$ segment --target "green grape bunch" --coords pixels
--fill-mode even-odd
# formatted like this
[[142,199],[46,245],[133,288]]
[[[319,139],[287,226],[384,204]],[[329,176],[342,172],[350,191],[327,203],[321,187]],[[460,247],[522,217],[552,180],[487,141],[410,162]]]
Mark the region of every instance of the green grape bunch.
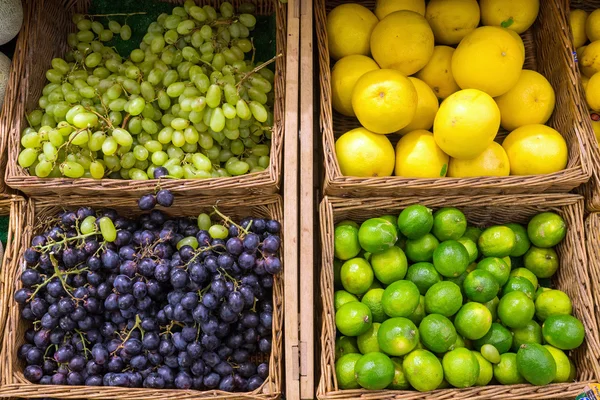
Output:
[[107,27],[90,16],[75,15],[73,19],[78,31],[68,36],[69,51],[64,58],[54,58],[46,75],[47,83],[39,100],[39,107],[26,115],[29,125],[21,134],[22,149],[18,157],[19,165],[37,177],[103,178],[145,180],[160,177],[194,179],[235,176],[262,171],[269,166],[273,121],[274,73],[267,67],[276,57],[260,65],[254,63],[255,49],[251,33],[256,24],[253,4],[242,4],[237,10],[228,2],[222,3],[218,10],[210,6],[199,7],[189,0],[181,7],[174,7],[171,14],[164,13],[150,24],[141,44],[125,59],[105,43],[118,34],[124,41],[131,38],[131,27],[110,20]]

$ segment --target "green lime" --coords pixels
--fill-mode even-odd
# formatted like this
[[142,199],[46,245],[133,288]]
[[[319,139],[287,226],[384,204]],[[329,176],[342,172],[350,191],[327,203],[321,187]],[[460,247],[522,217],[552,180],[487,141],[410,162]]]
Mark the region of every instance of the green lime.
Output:
[[341,289],[343,286],[341,280],[341,268],[343,264],[343,261],[336,259],[334,259],[333,267],[334,271],[334,287],[337,289]]
[[490,330],[481,338],[473,342],[474,347],[479,350],[485,345],[488,344],[493,346],[497,349],[500,354],[507,352],[511,349],[513,338],[511,332],[507,328],[500,324],[494,322],[491,326]]
[[568,382],[571,371],[571,366],[570,361],[566,354],[561,350],[549,345],[542,346],[549,351],[553,358],[556,364],[556,378],[551,382],[556,383],[561,383]]
[[467,227],[467,221],[465,215],[459,210],[455,208],[441,208],[433,214],[434,219],[432,233],[441,241],[451,240],[456,240],[463,236]]
[[385,290],[382,296],[381,303],[383,307],[383,311],[390,317],[408,317],[413,313],[419,304],[420,296],[419,290],[415,284],[409,281],[404,280],[400,280],[389,285]]
[[374,274],[370,264],[364,258],[354,258],[345,262],[342,266],[340,273],[342,284],[345,290],[350,293],[357,295],[365,294],[373,282]]
[[429,314],[440,314],[447,317],[454,315],[461,307],[463,298],[459,286],[449,281],[443,281],[433,285],[426,293],[425,298],[425,311]]
[[410,384],[409,384],[405,374],[404,369],[402,365],[402,358],[392,357],[391,359],[394,365],[394,372],[395,370],[394,378],[391,384],[386,388],[396,390],[405,390],[410,388]]
[[439,387],[442,383],[444,376],[444,371],[439,359],[432,353],[426,350],[419,349],[412,352],[405,357],[403,361],[403,366],[405,375],[408,381],[413,388],[421,392],[431,391]]
[[361,352],[358,348],[356,337],[342,336],[336,339],[335,348],[335,359],[337,360],[346,354],[359,353]]
[[545,342],[562,350],[569,350],[577,348],[583,343],[585,332],[583,324],[576,318],[570,315],[555,315],[547,318],[542,325],[542,332]]
[[449,319],[439,314],[430,314],[424,318],[419,326],[419,332],[423,345],[433,352],[438,353],[445,353],[456,341],[457,335],[455,327]]
[[397,217],[393,215],[389,214],[388,215],[384,215],[379,217],[388,221],[396,228],[396,232],[399,233],[398,230],[397,221]]
[[503,257],[502,260],[507,264],[510,269],[512,269],[512,260],[510,256],[506,256],[508,257]]
[[372,254],[370,259],[370,263],[377,279],[383,284],[387,285],[404,278],[407,272],[408,265],[406,256],[403,250],[393,245],[392,247],[380,253]]
[[477,243],[480,236],[483,230],[479,228],[472,226],[468,226],[463,236],[464,237],[471,239],[473,242]]
[[361,249],[358,239],[358,228],[350,225],[344,225],[340,226],[336,226],[334,234],[334,256],[341,260],[347,260],[355,257],[360,253]]
[[544,346],[534,343],[522,345],[519,349],[516,356],[518,372],[530,383],[537,386],[547,385],[553,381],[556,377],[556,364],[552,355]]
[[504,226],[494,226],[484,230],[479,238],[478,243],[479,249],[485,257],[505,257],[510,255],[516,243],[516,237],[511,228]]
[[453,386],[459,388],[464,388],[474,386],[480,373],[479,364],[473,352],[465,348],[457,348],[445,354],[442,361],[442,364],[444,372],[444,378]]
[[454,318],[454,323],[457,330],[460,335],[467,339],[474,340],[482,338],[490,329],[492,324],[492,319],[490,311],[482,304],[474,302],[464,304]]
[[493,376],[493,369],[492,364],[483,357],[479,352],[473,351],[473,353],[477,359],[479,364],[479,368],[480,372],[476,382],[475,381],[475,386],[486,386],[492,380]]
[[545,292],[548,291],[552,290],[552,289],[545,287],[540,286],[535,292],[534,295],[534,303],[540,295]]
[[362,250],[360,255],[359,256],[365,259],[365,260],[370,261],[372,255],[373,254],[369,252],[365,252],[364,250]]
[[344,220],[336,224],[336,227],[343,226],[351,226],[356,228],[357,229],[359,228],[359,224],[354,221],[350,220]]
[[454,344],[450,347],[450,350],[455,350],[453,349],[467,347],[467,343],[466,343],[464,338],[463,338],[459,335],[457,335],[457,339]]
[[484,303],[489,301],[496,297],[499,291],[500,287],[494,276],[490,273],[481,269],[476,269],[467,275],[463,283],[463,287],[466,297],[476,302]]
[[410,320],[416,325],[418,326],[421,322],[425,316],[425,296],[421,295],[419,300],[419,304],[415,310],[411,315],[407,317]]
[[525,326],[533,318],[535,311],[535,307],[533,301],[524,293],[516,290],[501,297],[498,307],[498,316],[504,325],[511,328],[520,328]]
[[510,273],[510,277],[515,277],[520,276],[525,278],[529,280],[533,285],[536,290],[538,286],[538,279],[535,274],[528,269],[524,268],[516,268],[518,269],[513,269]]
[[541,344],[543,339],[542,334],[542,329],[540,325],[535,321],[531,319],[524,327],[520,328],[513,328],[512,331],[513,339],[513,343],[510,349],[514,352],[518,351],[521,345],[525,344],[536,343]]
[[526,253],[529,248],[531,244],[527,233],[527,229],[522,225],[514,223],[510,223],[505,225],[513,231],[515,235],[516,241],[512,251],[510,254],[511,257],[518,257],[522,256]]
[[433,217],[432,210],[424,206],[416,204],[408,207],[403,210],[398,217],[397,224],[401,233],[409,239],[418,239],[431,231],[433,224]]
[[481,354],[485,359],[493,364],[496,364],[500,362],[500,354],[495,346],[494,346],[490,344],[486,344],[481,347]]
[[476,242],[470,239],[463,236],[463,237],[459,238],[457,241],[463,245],[467,251],[469,255],[469,263],[474,263],[477,259],[479,254]]
[[558,214],[551,212],[545,212],[537,215],[530,220],[527,229],[528,236],[534,246],[541,248],[549,248],[555,246],[563,240],[566,235],[567,228],[564,219]]
[[569,382],[573,382],[576,380],[577,374],[577,368],[575,364],[572,359],[569,359],[570,367],[570,372],[568,380]]
[[386,387],[392,383],[395,373],[394,365],[388,356],[380,352],[373,352],[364,355],[355,363],[355,370],[356,380],[360,386],[366,389],[373,390],[379,390]]
[[335,316],[337,329],[345,336],[359,336],[368,330],[372,324],[372,315],[370,309],[365,304],[358,302],[351,302],[345,304],[337,311]]
[[433,263],[436,270],[444,277],[456,277],[465,272],[469,264],[469,254],[462,244],[454,240],[447,240],[449,241],[442,242],[435,250],[433,254]]
[[560,290],[547,290],[538,295],[537,299],[535,300],[536,316],[540,321],[544,321],[549,317],[555,315],[570,315],[572,312],[572,304],[568,295]]
[[397,230],[394,224],[387,220],[382,218],[372,218],[363,222],[359,229],[358,236],[361,247],[366,251],[372,253],[379,253],[392,247],[398,240]]
[[420,238],[406,241],[406,257],[413,262],[426,262],[431,261],[433,257],[433,253],[439,244],[439,242],[436,237],[431,234],[426,234]]
[[427,262],[420,262],[412,265],[408,268],[407,273],[405,279],[410,281],[414,283],[418,288],[421,294],[424,295],[430,287],[442,280],[440,275],[432,264]]
[[351,354],[346,354],[336,361],[335,366],[336,375],[338,383],[339,389],[356,389],[360,388],[355,376],[355,366],[357,362],[362,356],[361,354],[357,353],[349,353]]
[[495,321],[498,319],[497,312],[497,310],[499,302],[499,298],[495,296],[495,298],[483,304],[490,312],[492,316],[492,320]]
[[360,301],[364,304],[368,306],[371,311],[373,319],[373,322],[383,322],[388,316],[384,313],[383,308],[381,303],[381,299],[384,292],[384,288],[375,288],[369,290],[362,298]]
[[503,259],[495,257],[488,257],[481,260],[477,265],[477,269],[483,270],[488,272],[492,274],[495,278],[499,285],[502,286],[507,282],[511,271],[510,267]]
[[339,290],[334,293],[334,307],[336,312],[341,306],[342,306],[347,303],[354,301],[359,301],[357,297],[354,295],[344,290]]
[[511,292],[518,291],[525,293],[529,298],[533,299],[534,294],[535,290],[531,282],[527,279],[521,276],[516,276],[509,278],[508,282],[503,286],[502,294],[505,295]]
[[552,248],[540,248],[532,246],[526,254],[525,253],[524,260],[525,268],[529,269],[537,278],[548,278],[553,276],[556,272],[559,266],[559,260],[556,251]]
[[395,318],[391,318],[383,322],[380,327],[378,333],[378,339],[379,345],[382,351],[392,356],[402,356],[409,353],[416,347],[419,342],[419,332],[415,324],[406,318],[399,317]]
[[505,353],[501,355],[501,359],[500,363],[493,365],[493,369],[494,377],[498,382],[504,385],[511,385],[518,384],[527,382],[519,372],[517,366],[517,353]]
[[366,354],[372,352],[380,352],[377,335],[379,328],[381,324],[376,322],[372,324],[371,328],[364,333],[357,337],[357,344],[359,349],[362,354]]

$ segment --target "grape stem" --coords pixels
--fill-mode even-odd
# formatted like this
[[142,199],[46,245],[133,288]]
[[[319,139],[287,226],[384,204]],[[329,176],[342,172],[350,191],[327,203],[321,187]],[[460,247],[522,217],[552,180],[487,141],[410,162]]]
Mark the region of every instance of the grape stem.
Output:
[[128,333],[126,337],[122,341],[122,343],[110,354],[113,355],[120,349],[123,348],[124,344],[130,337],[132,333],[136,328],[140,330],[143,339],[145,331],[142,329],[141,324],[141,319],[138,313],[137,315],[136,313],[135,324]]
[[216,214],[224,220],[224,222],[234,225],[246,235],[247,235],[252,223],[252,219],[250,222],[247,228],[244,228],[233,221],[227,216],[221,213],[216,206],[213,206],[214,210],[214,212],[210,214]]
[[251,76],[255,73],[259,71],[277,60],[278,58],[283,56],[283,54],[281,53],[275,56],[269,60],[257,66],[252,70],[244,74],[240,80],[236,85],[236,88],[239,95],[239,91],[242,84]]
[[66,293],[70,295],[73,299],[78,300],[68,290],[73,288],[66,283],[65,276],[78,274],[89,270],[87,268],[75,270],[67,271],[61,271],[58,267],[58,263],[54,256],[50,253],[50,259],[53,265],[54,269],[54,274],[48,278],[42,283],[36,286],[35,290],[29,297],[28,301],[31,301],[39,291],[49,283],[54,278],[58,278],[60,281],[62,286]]
[[148,13],[146,12],[134,12],[132,13],[119,13],[99,14],[87,14],[87,16],[92,17],[100,17],[119,16],[126,16],[141,15],[145,15]]
[[50,249],[56,245],[60,245],[77,240],[82,239],[84,239],[90,236],[97,235],[98,233],[94,231],[87,234],[83,234],[75,236],[68,238],[65,237],[63,240],[57,242],[53,242],[48,244],[44,246],[38,246],[35,248],[41,252],[44,252]]
[[121,128],[124,129],[129,120],[131,116],[131,114],[127,113],[127,114],[123,120],[123,122]]

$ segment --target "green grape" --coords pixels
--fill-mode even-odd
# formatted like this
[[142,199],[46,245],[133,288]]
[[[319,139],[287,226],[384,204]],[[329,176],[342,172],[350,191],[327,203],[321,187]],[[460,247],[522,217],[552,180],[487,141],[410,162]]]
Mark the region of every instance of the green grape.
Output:
[[[123,179],[127,180],[132,179],[130,174],[130,170],[128,169],[123,169],[125,168],[121,169],[120,169],[118,173],[118,177],[114,177],[117,178]],[[109,174],[109,178],[112,178],[111,174],[110,176]]]
[[[32,132],[26,134],[22,136],[21,141],[21,145],[26,148],[37,148],[41,147],[41,139],[37,132]],[[62,140],[62,136],[61,134],[61,138]]]
[[126,78],[123,82],[123,87],[128,93],[137,95],[140,94],[141,90],[140,85],[139,83],[132,79]]
[[135,180],[148,180],[149,178],[145,171],[142,170],[137,168],[133,168],[129,170],[129,175],[130,179]]
[[197,153],[192,156],[192,162],[194,166],[197,170],[210,172],[212,169],[212,163],[208,157],[201,153]]
[[88,148],[92,151],[98,151],[102,149],[103,144],[106,139],[106,135],[104,132],[100,131],[95,131],[91,136],[88,141]]
[[91,158],[84,154],[80,153],[79,153],[77,157],[77,161],[84,169],[85,170],[89,170],[89,168],[91,164],[92,161]]
[[268,68],[264,68],[260,70],[259,69],[258,73],[269,82],[272,84],[273,84],[275,75],[274,76],[274,72]]
[[254,167],[258,166],[258,158],[255,156],[250,156],[244,159],[244,161],[249,165],[250,169],[254,168]]
[[237,113],[236,108],[228,103],[224,103],[222,106],[223,111],[224,115],[227,119],[232,119],[236,117]]
[[225,56],[221,53],[216,53],[213,58],[212,62],[212,66],[215,70],[219,71],[223,69],[223,68],[226,64]]
[[33,110],[28,116],[28,120],[31,126],[35,126],[40,125],[43,116],[43,112],[40,110]]
[[245,100],[241,99],[237,101],[236,106],[237,116],[238,116],[243,120],[249,120],[252,116],[251,110]]
[[185,137],[182,131],[176,130],[173,132],[172,139],[172,144],[177,147],[182,147],[185,143]]
[[81,19],[76,23],[78,30],[82,31],[84,30],[88,30],[92,29],[93,25],[92,21],[91,21],[87,19]]
[[173,129],[181,131],[182,130],[186,129],[189,125],[190,122],[189,121],[182,118],[176,118],[171,121],[171,126]]
[[189,236],[182,239],[177,243],[176,247],[179,251],[183,246],[190,246],[194,249],[198,249],[198,240],[193,236]]
[[169,126],[162,129],[158,134],[157,139],[159,142],[163,144],[167,144],[171,142],[174,131],[174,129],[173,128]]
[[123,25],[120,29],[119,33],[122,40],[126,41],[130,39],[132,35],[132,30],[130,26],[128,25]]
[[187,18],[188,15],[184,7],[174,7],[172,11],[174,15],[177,15],[183,18]]
[[187,128],[186,128],[184,132],[184,136],[186,143],[190,144],[194,144],[198,143],[199,138],[199,134],[197,130],[192,126]]
[[142,129],[149,134],[154,134],[158,132],[158,125],[152,120],[147,118],[142,120]]
[[136,160],[135,164],[134,165],[136,169],[144,170],[148,168],[149,162],[146,160]]
[[271,83],[266,79],[262,77],[254,75],[249,78],[249,81],[253,87],[265,94],[270,92],[272,88],[272,87]]
[[214,85],[210,85],[206,94],[206,104],[210,107],[214,109],[214,108],[218,107],[221,101],[221,89],[219,85],[213,84]]
[[[199,59],[199,54],[197,59],[185,61],[178,65],[177,67],[177,71],[181,79],[185,80],[189,79],[189,71],[190,69],[193,65],[191,61],[197,62]],[[182,54],[183,56],[183,52],[182,50]]]
[[259,161],[258,159],[259,166],[263,168],[267,168],[269,166],[270,162],[270,157],[266,155],[259,157]]
[[37,160],[38,152],[36,149],[32,148],[27,148],[22,150],[18,157],[18,164],[23,168],[27,168],[34,164]]
[[228,230],[225,226],[218,224],[216,224],[209,227],[208,232],[212,239],[226,239],[228,235]]
[[183,94],[183,93],[185,89],[185,83],[181,82],[174,82],[167,87],[167,93],[171,98],[175,98],[178,97]]
[[136,145],[133,149],[133,153],[136,159],[136,160],[143,161],[147,159],[149,155],[148,151],[144,146],[140,145]]
[[253,47],[252,43],[250,40],[246,39],[241,39],[236,42],[236,46],[240,49],[245,53],[247,53],[251,51]]
[[163,146],[162,145],[159,141],[155,140],[150,140],[142,145],[150,152],[152,153],[156,152],[161,151]]
[[114,35],[112,31],[105,29],[99,33],[99,40],[103,42],[107,42],[113,39]]
[[84,98],[91,99],[96,97],[96,93],[94,89],[90,86],[87,86],[80,89],[79,90],[79,94]]
[[62,82],[64,75],[62,74],[58,71],[54,69],[51,69],[46,72],[46,77],[50,82],[58,84]]
[[115,155],[105,155],[103,159],[105,165],[109,170],[114,171],[118,171],[121,167],[120,162],[120,158]]
[[177,32],[181,35],[188,35],[192,32],[195,27],[195,22],[192,20],[184,20],[178,24],[177,29],[176,27]]
[[128,109],[126,109],[127,112],[132,115],[136,116],[142,113],[146,105],[146,102],[143,97],[137,97],[135,98],[130,100],[129,103]]
[[259,157],[264,156],[268,156],[269,152],[269,148],[267,145],[263,144],[258,144],[260,145],[256,145],[252,150],[252,154]]
[[82,234],[89,234],[97,231],[96,221],[96,217],[94,216],[87,216],[79,225],[79,229]]
[[51,62],[52,68],[57,71],[61,74],[63,75],[67,74],[70,70],[68,63],[64,60],[60,58],[53,58]]
[[104,176],[105,170],[104,166],[101,162],[96,160],[91,163],[89,169],[92,178],[97,179],[102,179]]
[[198,148],[198,144],[196,143],[188,143],[186,142],[181,148],[182,151],[184,151],[184,153],[188,154],[197,152]]
[[203,22],[207,20],[208,16],[206,12],[200,7],[196,6],[194,6],[189,8],[188,12],[191,17],[200,22]]
[[235,106],[239,100],[239,96],[237,92],[237,90],[235,86],[231,84],[225,84],[224,89],[225,99],[227,103],[233,106]]
[[[237,116],[235,117],[227,120],[226,123],[226,128],[232,130],[237,130],[240,126],[240,120]],[[237,114],[237,109],[236,111],[236,116]]]
[[145,52],[140,49],[134,49],[130,54],[130,58],[133,62],[137,63],[141,63],[144,60],[145,56]]
[[69,140],[73,145],[81,146],[89,142],[89,132],[86,128],[85,130],[81,130],[71,133]]
[[179,37],[179,35],[176,30],[171,29],[164,33],[164,39],[166,43],[171,45],[176,43],[178,41]]
[[264,122],[267,120],[268,116],[267,110],[265,108],[262,104],[256,101],[252,101],[249,103],[249,107],[255,119],[260,122]]
[[164,49],[165,45],[165,40],[163,36],[158,36],[153,38],[150,45],[150,49],[152,53],[157,54],[161,52]]
[[84,128],[94,127],[98,125],[98,116],[92,113],[84,112],[83,113],[79,113],[74,116],[72,122],[74,126],[81,129]]
[[200,147],[206,150],[211,149],[213,146],[214,141],[211,135],[205,132],[203,132],[199,134],[199,138],[198,143]]
[[121,26],[119,22],[112,20],[111,19],[108,23],[108,26],[109,30],[116,34],[120,32],[121,28]]
[[162,90],[158,92],[158,103],[159,107],[163,110],[168,110],[171,106],[171,100],[166,91]]
[[244,146],[242,141],[236,139],[231,142],[230,149],[233,154],[238,156],[244,153],[245,149],[245,146]]
[[227,64],[231,65],[232,64],[236,61],[240,60],[239,59],[235,53],[230,49],[224,49],[222,53],[225,60]]
[[241,14],[239,17],[239,22],[248,28],[253,28],[256,24],[256,18],[251,14]]
[[104,141],[101,149],[104,155],[108,155],[109,156],[115,154],[118,148],[118,144],[115,138],[113,137],[107,137]]
[[240,161],[235,161],[226,167],[227,172],[234,176],[237,176],[245,174],[249,171],[249,166],[246,162]]
[[225,128],[223,131],[224,134],[227,139],[231,140],[235,140],[239,138],[240,132],[238,129],[232,130]]
[[235,22],[228,27],[229,33],[232,38],[239,38],[240,34],[240,30],[239,26],[237,22]]
[[220,148],[220,147],[215,145],[208,149],[206,149],[206,154],[209,159],[214,162],[217,161],[218,161],[221,149]]
[[147,80],[150,84],[154,86],[158,86],[162,81],[164,77],[164,73],[161,69],[155,68],[153,69],[152,69],[148,75]]
[[213,109],[212,116],[211,114],[210,124],[209,124],[211,129],[216,132],[220,132],[224,129],[225,125],[225,117],[222,108],[218,107]]
[[247,90],[248,95],[250,99],[261,104],[266,104],[267,102],[267,97],[265,93],[254,87],[252,87]]
[[206,93],[208,90],[210,86],[210,81],[208,76],[204,74],[199,74],[194,77],[194,83],[197,89],[202,93]]
[[84,43],[86,44],[94,40],[94,33],[88,30],[83,30],[78,32],[77,32],[76,36],[78,41],[81,42],[78,44]]
[[136,159],[133,153],[129,152],[127,152],[121,156],[120,165],[121,163],[122,168],[126,169],[130,169],[134,167],[136,160]]
[[108,242],[113,242],[117,236],[117,232],[114,225],[112,220],[108,217],[101,217],[98,221],[99,229],[100,227],[100,232],[104,240]]
[[174,165],[167,168],[168,171],[170,176],[172,176],[175,178],[179,178],[183,177],[183,170],[181,166],[178,165]]
[[[125,106],[127,102],[127,100],[122,98],[118,98],[110,102],[108,106],[111,111],[117,111],[119,112],[124,111]],[[67,122],[68,120],[68,113],[67,115]]]
[[79,178],[83,176],[85,171],[82,165],[76,162],[67,161],[60,164],[60,170],[65,177],[72,178]]
[[220,11],[223,17],[226,18],[230,18],[232,17],[234,13],[234,9],[232,4],[228,2],[222,2],[220,6]]
[[151,159],[152,163],[158,166],[161,166],[165,164],[169,158],[168,154],[166,152],[162,151],[157,151],[153,153],[152,152]]

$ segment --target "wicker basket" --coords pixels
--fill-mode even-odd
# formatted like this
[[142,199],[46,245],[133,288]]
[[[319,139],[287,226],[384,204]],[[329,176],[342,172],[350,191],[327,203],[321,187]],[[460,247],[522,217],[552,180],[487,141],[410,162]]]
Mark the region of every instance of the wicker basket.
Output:
[[[321,295],[323,307],[321,342],[321,375],[317,396],[322,399],[348,399],[352,398],[377,399],[490,399],[533,399],[574,397],[582,391],[586,383],[600,379],[600,347],[597,322],[598,306],[592,299],[592,280],[600,275],[600,265],[590,265],[588,269],[596,271],[588,272],[583,229],[583,197],[572,195],[547,195],[541,196],[521,195],[513,196],[432,197],[394,199],[390,198],[346,199],[326,197],[320,208],[322,244]],[[569,229],[566,238],[556,247],[562,264],[554,280],[557,288],[566,292],[572,300],[575,315],[583,322],[586,329],[586,342],[572,354],[578,373],[577,382],[538,387],[529,385],[491,386],[462,389],[446,389],[423,393],[412,391],[395,391],[339,390],[335,372],[335,343],[336,331],[334,311],[334,275],[333,271],[334,251],[334,224],[346,219],[360,222],[372,217],[388,214],[397,214],[408,205],[418,203],[434,208],[450,206],[461,208],[469,222],[479,226],[512,222],[526,223],[533,215],[542,211],[553,211],[559,213],[566,221]]]
[[[205,391],[106,387],[45,385],[33,384],[26,380],[22,371],[25,365],[17,357],[18,348],[24,343],[24,332],[31,324],[21,319],[18,304],[12,300],[13,293],[21,287],[19,273],[23,265],[22,259],[24,247],[39,230],[36,222],[40,217],[52,215],[63,208],[54,200],[33,198],[28,202],[21,225],[24,229],[21,241],[24,246],[16,247],[14,243],[11,251],[18,254],[2,272],[2,281],[6,283],[7,290],[3,290],[3,299],[9,299],[3,308],[8,308],[8,316],[5,333],[0,355],[4,369],[0,378],[0,397],[46,398],[50,397],[66,399],[105,399],[140,400],[165,398],[181,400],[202,398],[267,400],[278,398],[281,393],[282,384],[283,306],[283,279],[279,276],[275,277],[273,289],[273,338],[271,355],[269,359],[270,375],[261,387],[252,392],[242,393],[230,393],[217,390]],[[178,199],[165,213],[173,215],[195,215],[210,210],[214,205],[218,205],[220,211],[233,218],[240,218],[250,215],[270,218],[282,221],[283,217],[281,198],[276,194],[258,199],[252,198],[221,201],[215,198]],[[107,198],[91,202],[89,198],[73,196],[61,202],[65,208],[75,208],[80,206],[103,207],[113,208],[120,212],[138,213],[135,200],[128,198]]]
[[[575,88],[579,93],[581,99],[580,104],[584,118],[583,123],[587,125],[586,129],[589,133],[588,140],[590,143],[589,149],[592,174],[590,181],[586,184],[581,186],[578,190],[586,199],[586,210],[591,212],[596,211],[600,211],[600,150],[591,126],[587,104],[585,98],[585,93],[580,78]],[[596,0],[571,0],[567,6],[566,21],[568,23],[570,9],[581,9],[590,12],[596,9],[600,8],[600,1]]]
[[[10,127],[8,133],[8,161],[6,179],[8,185],[29,195],[36,196],[52,194],[106,194],[114,196],[138,195],[150,192],[157,186],[158,180],[136,181],[131,180],[109,179],[96,180],[92,179],[42,178],[31,176],[16,163],[20,149],[20,133],[26,125],[25,112],[35,109],[46,81],[45,74],[53,57],[63,57],[67,50],[67,34],[74,28],[70,17],[75,13],[85,13],[92,0],[25,0],[24,5],[24,28],[18,40],[15,53],[19,68],[15,68],[10,81],[6,102],[17,104],[4,126]],[[162,188],[194,195],[255,194],[273,194],[279,190],[284,127],[285,59],[283,55],[277,58],[275,65],[276,70],[274,87],[275,103],[270,165],[265,171],[235,177],[194,180],[183,179],[161,180],[160,184]],[[275,15],[277,30],[276,40],[277,54],[285,55],[287,16],[286,5],[276,0],[249,0],[257,6],[257,13],[261,15]],[[200,0],[199,4],[218,5],[222,0]],[[160,0],[182,5],[183,0]],[[233,0],[234,6],[245,1]]]
[[[538,18],[534,25],[522,35],[526,51],[525,68],[534,69],[546,76],[556,91],[556,108],[548,124],[559,131],[565,138],[569,151],[569,160],[566,169],[556,173],[546,175],[495,177],[420,179],[397,177],[384,177],[364,178],[343,176],[336,158],[335,140],[344,133],[361,125],[356,118],[344,116],[332,110],[331,75],[330,70],[332,65],[329,55],[326,22],[327,13],[347,0],[315,0],[316,31],[320,71],[321,109],[321,124],[325,163],[325,174],[324,189],[326,194],[338,196],[366,196],[431,195],[441,191],[446,194],[462,195],[467,189],[469,194],[567,192],[587,181],[592,173],[587,149],[589,125],[583,123],[584,116],[579,106],[581,98],[575,87],[578,81],[578,75],[572,55],[572,47],[565,21],[565,6],[560,0],[542,1]],[[359,2],[373,10],[375,0]],[[395,146],[398,134],[389,136]]]

